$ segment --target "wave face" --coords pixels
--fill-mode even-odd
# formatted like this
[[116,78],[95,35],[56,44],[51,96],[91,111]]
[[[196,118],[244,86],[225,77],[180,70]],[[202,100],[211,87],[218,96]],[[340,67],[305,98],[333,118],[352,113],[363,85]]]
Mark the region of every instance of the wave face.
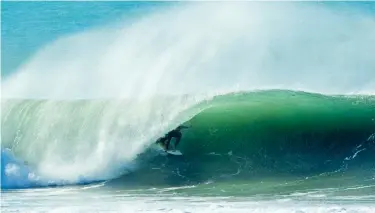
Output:
[[189,122],[193,127],[185,133],[179,149],[185,154],[183,158],[166,159],[162,157],[147,159],[147,152],[137,159],[145,164],[138,168],[139,172],[124,176],[119,182],[126,183],[134,175],[136,181],[151,185],[164,184],[199,183],[216,180],[253,180],[260,177],[297,176],[304,176],[333,172],[347,171],[347,169],[369,171],[374,169],[375,157],[375,100],[373,96],[346,97],[342,96],[327,96],[302,92],[284,91],[263,91],[265,92],[243,93],[221,96],[216,98],[210,103],[210,107],[193,117]]
[[[128,182],[136,175],[139,184],[170,184],[184,182],[194,182],[232,175],[236,178],[253,177],[257,175],[281,173],[289,175],[298,175],[333,171],[349,165],[354,169],[359,165],[374,165],[374,142],[375,122],[375,96],[329,96],[300,92],[271,90],[247,93],[237,93],[217,96],[211,100],[196,103],[172,116],[173,111],[165,111],[174,119],[158,120],[159,115],[149,114],[150,126],[140,129],[138,124],[122,123],[130,119],[130,114],[120,110],[129,103],[125,101],[15,101],[6,101],[3,106],[5,112],[2,116],[3,136],[2,134],[3,148],[9,148],[34,168],[40,177],[47,178],[54,184],[64,184],[81,183],[114,178],[126,173],[124,177],[113,181]],[[159,137],[180,123],[189,123],[194,127],[184,133],[180,148],[184,155],[182,159],[170,159],[149,146]],[[106,109],[111,109],[112,114],[110,118],[106,117]],[[103,132],[103,123],[107,124],[104,129],[111,132]],[[145,115],[144,111],[136,115]]]

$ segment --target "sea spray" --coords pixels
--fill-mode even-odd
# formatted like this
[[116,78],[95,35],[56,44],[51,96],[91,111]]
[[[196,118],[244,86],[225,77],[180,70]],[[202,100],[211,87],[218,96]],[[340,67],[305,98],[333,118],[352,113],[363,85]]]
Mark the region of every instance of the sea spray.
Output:
[[65,99],[110,98],[126,97],[136,99],[145,99],[162,94],[203,94],[219,92],[229,93],[236,90],[279,89],[299,90],[329,94],[373,93],[375,74],[374,50],[375,24],[370,14],[356,12],[345,6],[342,12],[334,11],[323,4],[310,3],[306,5],[302,3],[215,2],[208,3],[182,4],[152,12],[136,20],[121,22],[62,37],[41,49],[16,72],[2,81],[3,97]]

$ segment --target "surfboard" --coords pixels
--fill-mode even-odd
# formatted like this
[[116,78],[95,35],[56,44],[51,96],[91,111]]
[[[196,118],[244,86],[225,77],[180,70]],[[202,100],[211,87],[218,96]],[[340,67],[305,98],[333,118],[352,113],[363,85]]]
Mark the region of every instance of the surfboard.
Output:
[[182,151],[176,150],[165,150],[164,146],[163,146],[160,144],[158,144],[159,149],[162,151],[163,151],[168,154],[173,155],[179,156],[180,155],[184,155],[180,152]]
[[182,155],[182,153],[178,150],[169,150],[165,152],[169,153],[167,154],[176,155]]

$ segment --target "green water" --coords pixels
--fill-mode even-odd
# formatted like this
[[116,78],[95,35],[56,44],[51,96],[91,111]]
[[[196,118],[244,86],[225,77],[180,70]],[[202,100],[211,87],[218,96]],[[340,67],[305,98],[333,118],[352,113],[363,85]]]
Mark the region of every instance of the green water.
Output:
[[[366,179],[371,179],[374,167],[374,138],[370,136],[375,132],[375,98],[371,96],[329,96],[301,92],[272,90],[244,93],[238,93],[219,96],[192,104],[171,97],[167,99],[156,99],[135,104],[128,100],[75,101],[11,100],[2,101],[2,148],[10,148],[18,158],[28,161],[35,169],[48,163],[54,166],[63,165],[68,167],[77,166],[76,175],[87,177],[86,168],[93,165],[99,181],[108,174],[111,180],[108,184],[117,187],[133,188],[199,186],[180,189],[187,193],[220,194],[220,192],[239,195],[283,192],[330,186],[335,187],[360,184]],[[181,157],[165,156],[154,150],[153,142],[169,130],[182,123],[192,125],[191,129],[184,131],[179,149],[185,154]],[[169,103],[180,107],[178,111],[163,110]],[[119,165],[131,165],[119,172]]]
[[[134,172],[112,182],[113,184],[129,187],[137,186],[156,187],[179,186],[198,186],[173,190],[175,192],[214,195],[236,195],[290,193],[294,191],[331,188],[339,189],[352,186],[373,184],[374,164],[374,140],[371,136],[375,129],[375,112],[374,97],[370,96],[353,97],[333,96],[286,91],[265,91],[252,93],[241,93],[217,97],[211,101],[204,104],[206,109],[193,117],[185,123],[194,127],[184,133],[179,149],[184,153],[184,157],[167,157],[161,156],[148,158],[150,153],[146,152],[139,156],[139,168]],[[356,190],[348,190],[349,193],[369,194],[374,187],[365,188]],[[359,145],[365,149],[360,152]]]

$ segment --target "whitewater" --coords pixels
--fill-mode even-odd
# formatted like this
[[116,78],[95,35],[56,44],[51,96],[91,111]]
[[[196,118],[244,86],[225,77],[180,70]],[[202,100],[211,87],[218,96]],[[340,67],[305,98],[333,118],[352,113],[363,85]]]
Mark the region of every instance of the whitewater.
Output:
[[[41,212],[241,212],[375,212],[375,193],[375,17],[373,13],[341,3],[253,2],[138,3],[120,2],[5,2],[1,11],[11,17],[16,16],[15,9],[42,8],[47,11],[80,11],[90,19],[96,14],[110,13],[109,8],[122,8],[121,15],[103,24],[59,35],[53,40],[41,46],[12,72],[1,75],[1,177],[2,211]],[[160,137],[181,124],[193,125],[191,129],[185,131],[179,148],[184,155],[180,157],[164,155],[153,143]],[[42,21],[28,24],[50,29]],[[126,14],[126,7],[138,8]],[[67,24],[60,20],[53,24],[61,26]]]

